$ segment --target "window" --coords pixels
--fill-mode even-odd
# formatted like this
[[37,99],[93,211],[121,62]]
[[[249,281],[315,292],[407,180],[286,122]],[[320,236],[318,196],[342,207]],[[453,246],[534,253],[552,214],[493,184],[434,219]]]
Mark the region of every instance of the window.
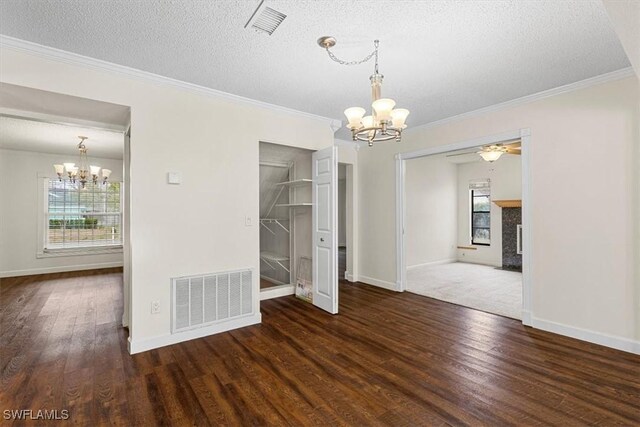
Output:
[[117,182],[99,183],[95,184],[88,182],[84,188],[78,183],[73,183],[69,180],[47,179],[46,184],[47,195],[46,197],[44,251],[63,249],[83,249],[111,247],[118,247],[122,245],[122,220],[121,183]]
[[470,184],[471,226],[471,243],[474,245],[490,245],[490,192],[489,181],[483,181],[481,182],[473,182]]

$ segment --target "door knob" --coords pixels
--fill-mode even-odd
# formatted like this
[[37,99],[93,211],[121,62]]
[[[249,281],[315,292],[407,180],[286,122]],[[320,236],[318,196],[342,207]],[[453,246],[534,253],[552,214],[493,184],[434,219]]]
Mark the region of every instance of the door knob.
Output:
[[320,240],[322,242],[324,242],[324,238],[321,237]]

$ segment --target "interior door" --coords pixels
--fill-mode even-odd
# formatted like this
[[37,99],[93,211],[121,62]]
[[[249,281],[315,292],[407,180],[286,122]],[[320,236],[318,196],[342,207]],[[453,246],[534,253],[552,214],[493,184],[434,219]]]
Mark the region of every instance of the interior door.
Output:
[[313,304],[326,311],[333,314],[338,313],[338,284],[337,261],[337,247],[338,243],[337,232],[337,149],[333,146],[316,152],[312,156],[312,192],[313,266],[312,270],[313,290]]

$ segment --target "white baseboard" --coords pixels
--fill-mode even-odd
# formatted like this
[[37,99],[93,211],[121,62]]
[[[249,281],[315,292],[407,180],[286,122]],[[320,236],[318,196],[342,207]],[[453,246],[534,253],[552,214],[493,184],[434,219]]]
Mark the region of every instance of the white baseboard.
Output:
[[295,285],[292,284],[286,285],[280,285],[260,290],[260,299],[261,301],[295,294]]
[[449,258],[451,259],[446,259],[435,261],[411,265],[412,266],[407,266],[407,270],[415,269],[420,267],[424,267],[428,266],[446,264],[451,263],[458,262],[458,258]]
[[128,346],[129,354],[134,354],[166,346],[219,333],[252,325],[261,323],[261,313],[255,314],[234,319],[218,324],[173,334],[168,334],[140,340],[132,340],[129,337]]
[[66,272],[89,270],[111,268],[123,267],[123,261],[118,262],[100,263],[63,266],[50,267],[7,271],[0,272],[0,278],[35,275],[44,274]]
[[636,354],[640,354],[640,341],[630,339],[606,334],[570,326],[559,323],[541,319],[531,316],[531,327],[566,336],[580,340]]
[[356,282],[358,281],[356,277],[354,275],[347,271],[345,271],[344,275],[344,279],[347,281],[352,282]]
[[526,326],[532,326],[532,316],[530,311],[522,309],[522,323]]
[[399,289],[396,284],[396,283],[384,281],[382,280],[361,275],[358,278],[360,282],[379,287],[390,290],[397,291]]

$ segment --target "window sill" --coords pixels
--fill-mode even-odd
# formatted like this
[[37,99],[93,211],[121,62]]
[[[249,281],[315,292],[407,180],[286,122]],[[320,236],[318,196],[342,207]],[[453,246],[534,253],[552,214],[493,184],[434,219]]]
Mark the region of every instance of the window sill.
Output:
[[103,255],[104,254],[123,254],[123,247],[119,245],[117,246],[107,246],[87,247],[65,248],[53,248],[41,250],[36,254],[36,258],[62,257],[69,256]]

